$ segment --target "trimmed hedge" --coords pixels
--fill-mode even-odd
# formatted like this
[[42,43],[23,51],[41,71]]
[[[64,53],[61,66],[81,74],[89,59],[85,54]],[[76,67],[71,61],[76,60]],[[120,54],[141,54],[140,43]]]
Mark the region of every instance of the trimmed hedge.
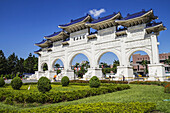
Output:
[[152,103],[142,103],[136,102],[124,103],[120,103],[106,102],[104,103],[101,102],[97,103],[82,104],[74,105],[62,106],[43,108],[27,109],[20,111],[25,113],[29,112],[30,113],[44,113],[42,112],[49,113],[53,112],[62,113],[70,113],[68,112],[75,113],[146,113],[151,112],[156,108],[156,104]]
[[[128,84],[128,81],[116,81],[104,80],[100,80],[101,83],[108,83],[121,84]],[[89,81],[81,80],[70,80],[70,83],[89,83]]]
[[91,96],[99,95],[102,94],[109,93],[117,91],[126,90],[124,89],[128,89],[131,87],[128,85],[113,85],[109,84],[105,86],[107,87],[95,88],[93,88],[84,90],[80,90],[68,92],[60,92],[56,93],[52,92],[47,92],[44,94],[40,93],[40,92],[22,93],[21,92],[15,93],[9,90],[10,91],[2,90],[0,92],[0,100],[2,101],[9,97],[14,98],[12,99],[18,103],[31,103],[35,102],[40,103],[56,103],[66,101],[70,101],[79,99],[84,98]]
[[3,78],[1,76],[0,79],[0,87],[3,87],[5,84],[5,82]]
[[151,81],[132,81],[134,82],[130,82],[130,84],[140,84],[149,85],[153,85],[166,86],[168,84],[170,84],[170,82],[165,82]]
[[19,90],[23,83],[21,79],[22,78],[16,77],[13,79],[12,78],[11,84],[12,88],[16,90]]
[[101,83],[108,83],[121,84],[128,84],[128,81],[116,81],[104,80],[100,80]]

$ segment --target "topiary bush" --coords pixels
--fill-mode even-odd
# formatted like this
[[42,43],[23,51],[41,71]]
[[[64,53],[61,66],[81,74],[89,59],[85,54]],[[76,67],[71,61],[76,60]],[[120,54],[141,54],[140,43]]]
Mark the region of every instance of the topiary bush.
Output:
[[11,84],[12,88],[16,90],[19,90],[23,83],[21,79],[22,78],[16,77],[13,79],[12,78]]
[[0,87],[3,87],[5,84],[5,82],[3,78],[0,78]]
[[63,86],[68,86],[69,84],[69,78],[66,76],[64,76],[61,80],[62,87]]
[[46,93],[44,92],[49,92],[50,91],[52,87],[51,86],[51,81],[46,77],[41,77],[38,81],[38,86],[37,87],[39,91],[39,92]]
[[100,86],[100,82],[98,78],[95,76],[94,76],[90,79],[89,84],[91,88],[98,88]]

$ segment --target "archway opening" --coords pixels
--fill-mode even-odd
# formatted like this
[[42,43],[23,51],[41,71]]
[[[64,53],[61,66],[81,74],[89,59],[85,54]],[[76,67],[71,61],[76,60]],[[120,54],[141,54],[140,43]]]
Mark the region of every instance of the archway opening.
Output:
[[71,63],[71,69],[75,71],[74,72],[76,76],[76,77],[83,78],[83,74],[84,76],[85,74],[88,70],[89,67],[90,69],[90,63],[88,58],[86,58],[88,57],[81,53],[79,54],[77,54],[72,58]]
[[148,77],[148,64],[150,64],[150,58],[148,54],[146,52],[142,51],[136,51],[132,53],[129,58],[130,64],[130,66],[133,66],[133,73],[135,76],[136,77]]
[[47,63],[44,63],[42,66],[42,70],[44,71],[48,70],[48,66]]
[[99,57],[98,62],[99,68],[102,68],[102,72],[105,76],[106,78],[110,77],[114,77],[114,76],[117,72],[117,66],[121,65],[120,64],[119,60],[116,54],[115,54],[111,52],[108,52],[104,53]]
[[57,74],[61,73],[62,70],[64,70],[64,66],[63,62],[59,59],[56,59],[53,64],[53,68],[55,72],[56,70]]

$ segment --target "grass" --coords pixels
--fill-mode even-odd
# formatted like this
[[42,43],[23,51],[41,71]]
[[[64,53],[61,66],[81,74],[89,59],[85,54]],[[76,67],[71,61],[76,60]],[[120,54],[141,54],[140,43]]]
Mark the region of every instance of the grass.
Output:
[[[49,91],[56,92],[57,91],[64,92],[76,90],[81,90],[88,89],[91,87],[87,86],[83,86],[75,85],[70,85],[66,87],[62,87],[61,85],[53,85],[52,83],[51,87],[52,85],[52,89]],[[7,85],[9,86],[5,86],[1,88],[0,89],[7,90],[12,90],[15,92],[22,92],[20,93],[27,92],[38,92],[37,85],[21,85],[23,86],[19,89],[21,90],[14,90],[12,89],[11,85]],[[28,87],[30,86],[30,88],[28,91]]]
[[[57,103],[56,104],[52,104],[41,106],[39,106],[43,108],[52,106],[51,107],[63,105],[65,106],[68,105],[73,105],[85,103],[89,103],[106,102],[113,102],[117,103],[132,102],[152,102],[156,103],[157,106],[156,107],[157,110],[167,113],[170,113],[170,101],[162,101],[165,99],[170,99],[170,94],[166,93],[164,93],[164,87],[160,86],[152,85],[137,85],[131,84],[131,89],[115,92],[101,95],[97,96],[94,96],[86,98],[73,101]],[[9,106],[9,109],[23,109],[23,108],[15,107],[9,105],[5,105],[2,103],[0,103],[0,107],[8,108]],[[28,108],[24,108],[24,109],[33,109],[38,107],[36,107],[32,108],[32,107]],[[83,88],[87,87],[89,86],[86,86]],[[80,87],[79,85],[78,87]],[[70,89],[72,89],[71,87]]]

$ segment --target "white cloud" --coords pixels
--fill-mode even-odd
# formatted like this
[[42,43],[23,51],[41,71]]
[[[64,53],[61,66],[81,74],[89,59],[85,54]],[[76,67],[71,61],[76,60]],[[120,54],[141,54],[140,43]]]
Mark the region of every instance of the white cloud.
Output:
[[93,9],[88,12],[95,17],[97,17],[101,15],[99,14],[106,12],[105,9],[95,10],[97,9]]

